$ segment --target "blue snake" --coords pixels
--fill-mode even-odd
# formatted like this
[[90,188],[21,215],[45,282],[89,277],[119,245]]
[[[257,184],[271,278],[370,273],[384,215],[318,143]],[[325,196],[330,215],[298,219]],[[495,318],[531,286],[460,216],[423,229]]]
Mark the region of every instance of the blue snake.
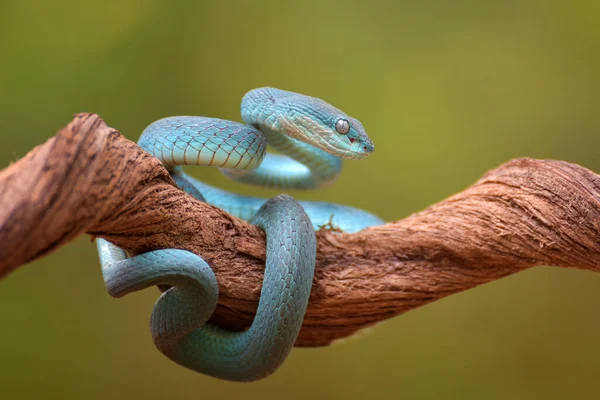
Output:
[[[249,91],[242,99],[241,112],[245,124],[213,118],[186,116],[164,118],[153,123],[144,130],[138,143],[141,148],[161,161],[181,189],[201,200],[219,207],[264,229],[267,240],[265,273],[257,312],[250,329],[242,332],[230,332],[207,322],[217,306],[218,286],[214,272],[201,257],[186,250],[162,249],[129,257],[125,251],[103,239],[98,239],[97,244],[105,285],[110,295],[117,297],[152,286],[169,287],[156,302],[151,315],[150,328],[155,345],[163,354],[180,365],[217,378],[235,381],[254,381],[270,375],[282,364],[293,346],[301,327],[311,291],[316,255],[316,228],[330,224],[346,232],[354,232],[383,222],[380,218],[365,211],[341,205],[318,202],[299,202],[286,195],[280,195],[268,200],[234,194],[202,183],[183,172],[181,165],[217,166],[228,177],[240,182],[280,189],[313,189],[332,182],[340,173],[343,158],[360,159],[372,152],[374,147],[360,122],[320,99],[273,88],[260,88]],[[281,154],[266,153],[267,143]]]

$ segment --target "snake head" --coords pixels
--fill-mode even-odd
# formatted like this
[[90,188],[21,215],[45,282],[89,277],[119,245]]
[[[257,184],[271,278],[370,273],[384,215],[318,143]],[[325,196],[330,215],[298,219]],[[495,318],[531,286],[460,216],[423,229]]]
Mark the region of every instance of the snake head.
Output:
[[343,158],[360,159],[371,153],[374,149],[374,145],[366,133],[360,121],[349,116],[340,110],[320,99],[287,91],[271,88],[262,88],[252,90],[243,97],[241,110],[243,120],[248,124],[258,126],[264,131],[277,132],[321,149],[329,153]]

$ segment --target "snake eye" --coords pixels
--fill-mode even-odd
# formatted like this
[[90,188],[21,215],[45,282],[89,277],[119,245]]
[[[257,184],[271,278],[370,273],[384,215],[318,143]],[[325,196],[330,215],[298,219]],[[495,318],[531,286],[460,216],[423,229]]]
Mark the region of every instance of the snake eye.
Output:
[[336,131],[341,134],[346,134],[348,133],[350,129],[350,125],[348,120],[341,118],[336,121],[335,126]]

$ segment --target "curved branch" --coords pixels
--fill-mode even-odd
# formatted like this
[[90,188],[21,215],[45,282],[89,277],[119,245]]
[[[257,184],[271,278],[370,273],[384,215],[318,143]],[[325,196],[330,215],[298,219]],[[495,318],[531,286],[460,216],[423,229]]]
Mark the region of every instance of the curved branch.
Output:
[[[322,229],[318,234],[317,269],[309,306],[297,346],[320,346],[350,335],[362,328],[441,298],[537,265],[550,265],[599,271],[600,267],[600,176],[582,167],[564,162],[516,159],[489,172],[468,189],[405,219],[352,234],[341,234]],[[105,238],[135,254],[166,247],[187,249],[201,255],[216,272],[220,287],[219,306],[213,321],[232,329],[243,329],[251,322],[259,297],[265,254],[265,236],[261,230],[216,208],[198,201],[179,190],[159,162],[145,153],[136,145],[105,125],[97,115],[81,114],[55,136],[0,173],[0,276],[4,276],[21,265],[45,254],[83,233]]]

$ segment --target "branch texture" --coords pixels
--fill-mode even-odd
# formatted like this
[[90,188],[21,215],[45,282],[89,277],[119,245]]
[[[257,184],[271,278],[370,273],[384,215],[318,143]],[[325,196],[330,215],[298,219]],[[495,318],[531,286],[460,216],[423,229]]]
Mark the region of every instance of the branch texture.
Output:
[[[486,174],[468,189],[405,219],[352,234],[341,234],[324,229],[318,232],[317,268],[309,306],[297,346],[321,346],[350,335],[362,328],[441,298],[537,265],[549,265],[598,271],[600,267],[600,176],[580,166],[558,161],[515,159]],[[202,256],[214,269],[220,285],[219,306],[212,321],[230,329],[243,329],[251,323],[258,301],[265,258],[265,235],[261,230],[214,207],[200,202],[177,189],[162,165],[93,114],[81,114],[55,136],[0,173],[0,278],[24,264],[50,252],[82,233],[105,238],[135,254],[166,247],[190,250]]]

